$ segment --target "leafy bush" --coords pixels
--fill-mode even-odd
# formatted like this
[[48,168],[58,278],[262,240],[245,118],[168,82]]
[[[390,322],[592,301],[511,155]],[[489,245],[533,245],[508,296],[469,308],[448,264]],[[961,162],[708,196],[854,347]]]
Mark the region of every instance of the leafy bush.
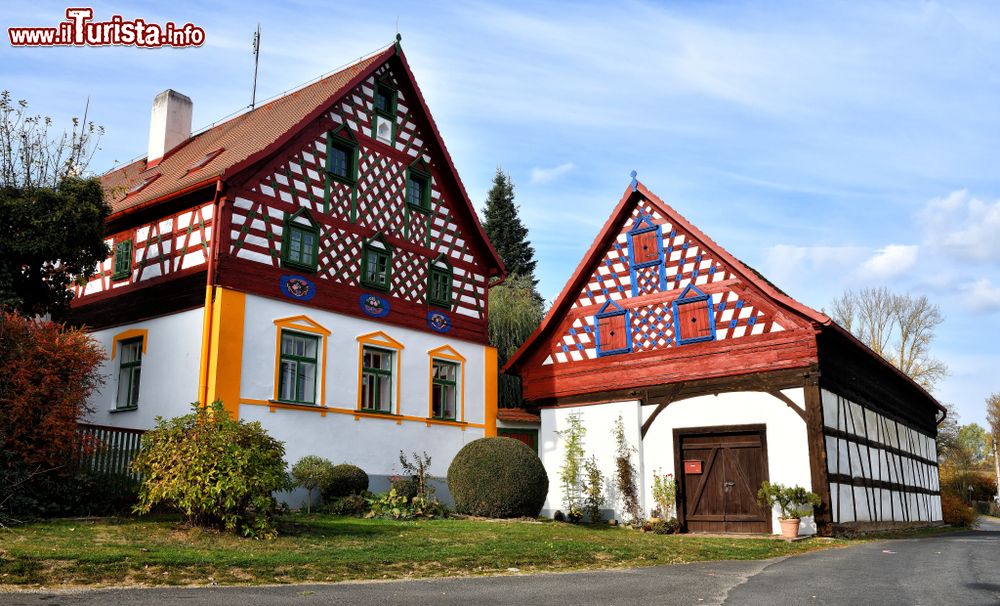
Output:
[[946,524],[961,527],[971,527],[975,522],[977,516],[973,508],[966,503],[966,501],[959,497],[948,493],[941,493],[942,514],[943,520]]
[[806,491],[802,486],[786,487],[780,484],[774,484],[764,481],[758,492],[758,501],[761,505],[770,509],[778,505],[781,512],[780,519],[797,519],[809,514],[813,507],[822,504],[819,496],[812,492]]
[[678,520],[675,518],[666,519],[660,518],[654,518],[644,522],[642,527],[643,531],[655,534],[674,534],[680,532],[680,526]]
[[447,512],[440,502],[433,498],[418,496],[409,499],[392,489],[387,493],[374,496],[368,499],[369,510],[365,518],[384,518],[400,520],[423,518],[431,519],[437,517],[445,517]]
[[309,455],[299,460],[292,468],[291,473],[293,479],[297,485],[306,489],[308,493],[307,503],[307,513],[311,513],[311,506],[315,491],[324,492],[332,481],[334,466],[329,460],[315,455]]
[[418,483],[411,478],[403,478],[399,476],[390,478],[390,488],[396,492],[396,494],[407,499],[408,500],[417,497],[419,493]]
[[361,468],[347,463],[333,466],[330,482],[323,494],[325,499],[330,500],[353,495],[358,495],[367,491],[369,484],[369,477]]
[[659,512],[658,517],[666,519],[671,518],[676,506],[676,499],[677,485],[672,473],[664,474],[658,469],[653,475],[652,496]]
[[369,501],[374,496],[369,493],[363,494],[353,494],[334,499],[319,506],[317,511],[339,516],[363,516],[370,510]]
[[271,538],[277,533],[272,519],[276,503],[271,493],[291,488],[286,469],[283,444],[269,436],[258,422],[248,423],[231,419],[219,401],[206,408],[194,402],[191,414],[167,420],[158,417],[156,427],[145,434],[140,451],[133,463],[133,469],[143,476],[136,513],[147,513],[159,505],[183,512],[191,524],[219,528],[256,538]]
[[595,457],[591,456],[584,464],[585,479],[584,492],[584,500],[583,505],[591,523],[597,523],[602,520],[601,511],[601,507],[604,505],[605,499],[603,488],[604,478],[597,464]]
[[534,451],[519,441],[504,437],[489,437],[476,440],[464,446],[455,457],[448,470],[448,486],[455,503],[456,510],[461,513],[494,518],[537,517],[547,495],[549,483],[544,467]]
[[[89,410],[86,401],[102,382],[99,367],[106,355],[100,345],[84,332],[47,321],[30,319],[0,311],[0,401],[2,405],[0,416],[0,524],[11,515],[30,516],[64,513],[49,509],[52,490],[59,491],[72,484],[73,468],[71,457],[78,444],[77,423]],[[69,504],[85,501],[80,493],[69,496]]]

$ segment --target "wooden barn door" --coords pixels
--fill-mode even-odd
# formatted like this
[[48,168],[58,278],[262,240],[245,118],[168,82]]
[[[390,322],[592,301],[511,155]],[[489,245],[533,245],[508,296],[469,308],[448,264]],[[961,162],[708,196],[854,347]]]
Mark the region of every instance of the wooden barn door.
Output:
[[768,479],[767,468],[765,430],[763,426],[736,426],[732,427],[679,429],[674,431],[675,457],[677,464],[679,518],[687,530],[694,532],[771,533],[771,514],[757,503],[756,496],[761,483]]

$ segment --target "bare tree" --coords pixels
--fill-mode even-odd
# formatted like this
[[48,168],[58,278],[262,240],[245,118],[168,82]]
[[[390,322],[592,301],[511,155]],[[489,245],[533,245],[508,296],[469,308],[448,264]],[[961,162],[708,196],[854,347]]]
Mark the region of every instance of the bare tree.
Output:
[[994,442],[1000,444],[1000,392],[995,392],[986,398],[986,409],[987,419]]
[[51,117],[29,114],[27,100],[14,101],[7,90],[0,92],[0,187],[30,190],[41,187],[57,188],[65,178],[82,176],[98,148],[98,142],[105,129],[86,120],[90,102],[85,106],[82,119],[73,117],[71,130],[56,134],[50,133],[53,123]]
[[832,302],[832,316],[834,320],[857,337],[874,351],[890,362],[930,391],[948,372],[947,366],[930,355],[930,347],[936,329],[944,320],[939,307],[931,302],[924,296],[914,297],[908,294],[897,294],[884,287],[866,288],[859,291],[848,290]]

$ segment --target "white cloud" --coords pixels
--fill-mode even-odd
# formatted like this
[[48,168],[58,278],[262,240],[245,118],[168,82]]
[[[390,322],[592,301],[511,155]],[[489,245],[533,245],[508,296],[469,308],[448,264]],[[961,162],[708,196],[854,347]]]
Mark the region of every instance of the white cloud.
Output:
[[920,246],[914,245],[907,245],[891,244],[876,251],[874,255],[861,264],[859,271],[864,278],[887,279],[902,275],[912,268],[916,263]]
[[576,168],[572,162],[567,162],[554,167],[546,168],[536,167],[531,170],[531,175],[530,182],[533,184],[540,184],[547,183],[567,174]]
[[928,244],[946,248],[963,257],[978,260],[1000,260],[1000,200],[989,202],[972,196],[965,189],[955,191],[946,196],[933,199],[925,205],[918,217],[924,224]]
[[968,289],[969,294],[971,299],[970,304],[974,309],[988,311],[1000,310],[1000,286],[993,285],[990,279],[986,278],[981,278],[972,283]]
[[803,282],[804,274],[829,276],[841,268],[854,266],[864,258],[866,248],[854,246],[803,246],[780,244],[768,247],[764,253],[765,263],[764,274],[778,285],[793,285]]

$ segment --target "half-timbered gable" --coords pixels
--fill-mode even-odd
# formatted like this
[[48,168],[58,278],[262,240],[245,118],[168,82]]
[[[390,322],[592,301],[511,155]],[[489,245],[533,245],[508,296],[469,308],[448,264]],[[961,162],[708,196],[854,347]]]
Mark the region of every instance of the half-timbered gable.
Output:
[[[496,258],[483,236],[444,150],[433,132],[433,126],[402,63],[385,63],[362,80],[269,159],[252,167],[252,175],[229,193],[233,197],[227,258],[219,275],[223,285],[239,281],[275,293],[288,261],[282,254],[288,217],[304,208],[318,225],[319,246],[313,267],[291,266],[315,287],[312,304],[332,306],[343,312],[372,315],[367,301],[378,301],[391,311],[384,315],[406,325],[452,331],[466,338],[485,339],[487,277],[500,271]],[[433,267],[447,267],[448,283],[445,287],[438,271],[438,297],[430,297]],[[262,274],[260,265],[273,269]]]
[[[795,301],[713,241],[634,179],[541,325],[509,362],[506,369],[521,375],[525,400],[540,416],[539,449],[550,476],[558,473],[564,457],[563,432],[575,416],[587,427],[585,450],[607,469],[614,469],[616,445],[608,428],[621,421],[627,440],[636,447],[643,478],[640,500],[651,507],[653,474],[672,473],[679,483],[676,511],[657,514],[677,517],[687,531],[769,532],[777,529],[776,514],[761,507],[755,499],[762,481],[802,486],[819,494],[823,503],[803,523],[801,533],[830,532],[839,527],[881,528],[901,524],[923,524],[941,520],[934,437],[943,409],[927,392],[822,314]],[[566,505],[562,485],[552,485],[546,507],[549,513]],[[624,515],[615,506],[609,515]]]
[[[518,360],[531,359],[531,363],[516,362],[525,382],[525,395],[539,401],[586,392],[595,385],[613,385],[595,370],[611,366],[619,370],[612,381],[631,386],[659,384],[693,374],[719,376],[778,363],[792,368],[817,359],[808,324],[773,289],[742,264],[637,182],[624,196],[585,259],[539,329],[520,352]],[[761,347],[769,350],[768,360],[760,359]]]
[[107,364],[108,386],[95,396],[95,422],[137,428],[150,427],[154,417],[184,414],[189,401],[221,401],[232,416],[261,422],[273,436],[286,442],[290,461],[312,454],[357,464],[368,472],[375,490],[383,488],[397,463],[399,450],[426,452],[445,465],[467,441],[496,433],[496,352],[487,342],[487,290],[491,280],[503,279],[504,268],[481,226],[398,43],[307,86],[190,136],[191,99],[168,90],[154,100],[149,155],[102,177],[113,212],[107,227],[112,254],[89,283],[77,288],[72,320],[89,326],[111,354]]

